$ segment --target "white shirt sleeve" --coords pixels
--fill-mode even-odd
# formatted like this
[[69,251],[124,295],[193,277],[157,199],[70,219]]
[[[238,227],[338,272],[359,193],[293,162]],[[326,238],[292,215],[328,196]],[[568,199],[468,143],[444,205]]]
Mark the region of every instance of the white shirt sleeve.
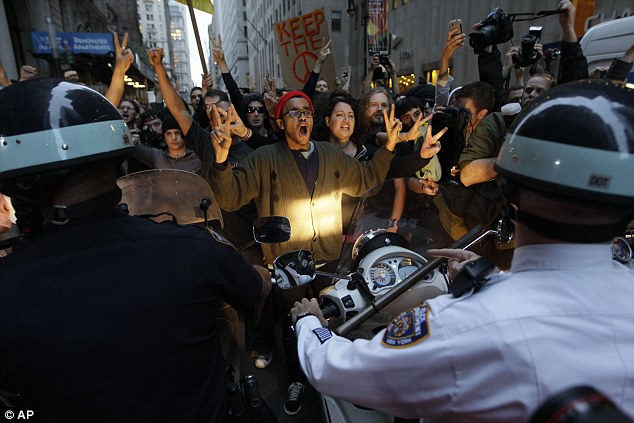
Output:
[[383,411],[404,418],[430,417],[445,414],[456,389],[456,377],[444,332],[433,321],[433,314],[430,310],[423,322],[425,336],[414,337],[409,346],[389,347],[383,341],[386,330],[381,331],[371,340],[349,340],[323,329],[316,317],[306,317],[297,323],[298,351],[301,365],[311,384],[321,393],[349,401],[355,404]]

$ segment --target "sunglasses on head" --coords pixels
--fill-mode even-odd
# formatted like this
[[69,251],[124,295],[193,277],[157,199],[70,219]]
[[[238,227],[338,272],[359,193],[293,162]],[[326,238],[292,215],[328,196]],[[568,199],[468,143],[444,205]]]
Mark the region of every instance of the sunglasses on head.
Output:
[[265,107],[248,107],[247,109],[247,113],[255,113],[264,114],[266,110]]

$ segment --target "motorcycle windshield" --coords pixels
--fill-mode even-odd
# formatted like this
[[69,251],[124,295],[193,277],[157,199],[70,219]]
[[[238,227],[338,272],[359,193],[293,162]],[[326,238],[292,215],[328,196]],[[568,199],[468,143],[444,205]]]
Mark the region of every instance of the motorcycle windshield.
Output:
[[[361,258],[374,249],[389,245],[398,245],[414,251],[422,255],[428,250],[434,248],[446,248],[467,232],[461,219],[451,213],[450,195],[446,189],[438,185],[436,194],[428,190],[429,194],[424,193],[423,186],[418,178],[402,178],[388,180],[370,189],[359,199],[344,198],[344,214],[347,200],[349,210],[354,208],[346,230],[336,273],[343,274],[355,271]],[[350,206],[354,200],[358,200],[356,206]]]
[[[172,169],[152,169],[131,174],[118,179],[117,183],[122,192],[122,202],[127,204],[130,215],[156,215],[167,212],[175,216],[179,224],[190,224],[204,222],[204,213],[200,205],[205,198],[211,201],[207,213],[209,221],[218,220],[222,226],[223,221],[219,206],[209,185],[203,178],[196,174],[187,171]],[[154,219],[158,221],[171,219],[165,215]]]

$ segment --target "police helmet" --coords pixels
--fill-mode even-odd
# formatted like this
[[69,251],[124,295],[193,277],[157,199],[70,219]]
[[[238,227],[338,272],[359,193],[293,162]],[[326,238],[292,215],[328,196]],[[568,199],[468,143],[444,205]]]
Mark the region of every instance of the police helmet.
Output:
[[99,93],[85,86],[58,79],[35,79],[11,85],[0,92],[0,192],[20,201],[36,205],[44,205],[55,192],[59,184],[70,169],[104,161],[120,162],[131,153],[134,148],[128,129],[116,107]]
[[625,84],[606,80],[587,80],[557,86],[538,98],[520,113],[510,130],[497,158],[495,169],[502,177],[516,186],[560,199],[621,208],[626,212],[634,210],[634,90],[627,88]]

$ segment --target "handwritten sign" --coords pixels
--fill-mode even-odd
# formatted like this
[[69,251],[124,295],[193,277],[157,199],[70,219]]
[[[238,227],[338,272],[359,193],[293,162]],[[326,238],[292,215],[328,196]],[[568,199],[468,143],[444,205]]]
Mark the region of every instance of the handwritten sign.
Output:
[[[309,76],[315,63],[318,59],[319,52],[323,45],[323,39],[327,42],[330,38],[328,26],[323,9],[317,9],[309,13],[283,21],[274,23],[274,31],[276,39],[281,70],[286,86],[292,89],[302,89]],[[334,87],[335,77],[334,63],[331,54],[321,66],[320,78],[327,80],[330,87]]]

